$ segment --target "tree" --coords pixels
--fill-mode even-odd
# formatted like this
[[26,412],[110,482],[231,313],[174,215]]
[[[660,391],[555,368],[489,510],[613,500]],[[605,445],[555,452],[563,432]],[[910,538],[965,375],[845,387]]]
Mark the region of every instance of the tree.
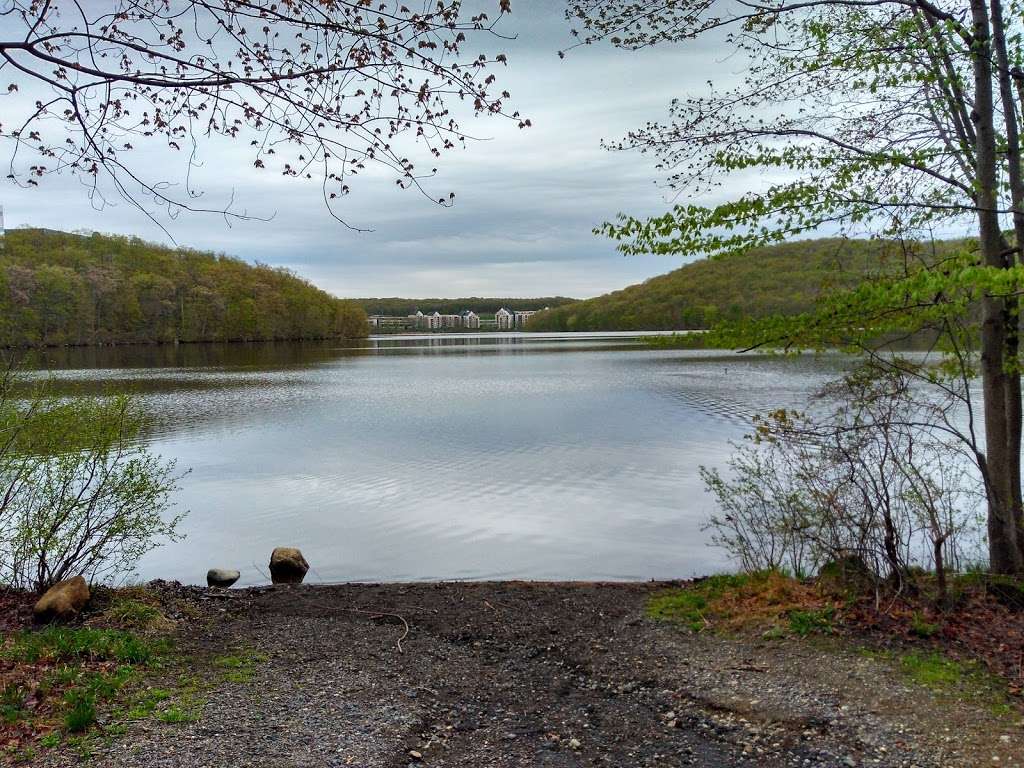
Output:
[[137,404],[128,395],[97,399],[79,398],[63,399],[19,376],[9,367],[0,376],[0,582],[10,586],[43,590],[59,581],[82,573],[91,580],[118,580],[130,575],[138,558],[167,540],[178,539],[177,527],[183,515],[167,515],[170,495],[177,485],[173,464],[150,453],[138,439],[146,421]]
[[[353,0],[120,0],[87,5],[73,0],[10,0],[0,7],[0,66],[7,95],[0,135],[12,145],[9,179],[20,185],[36,185],[53,173],[69,173],[83,180],[97,206],[114,192],[142,209],[146,203],[163,207],[172,215],[182,210],[205,210],[243,216],[231,207],[206,206],[188,178],[201,143],[219,137],[248,142],[253,166],[290,177],[320,180],[329,210],[348,192],[351,179],[373,163],[391,170],[401,186],[423,189],[422,181],[434,171],[420,172],[407,155],[403,136],[423,145],[434,158],[468,138],[451,112],[453,103],[465,103],[472,113],[500,114],[530,124],[505,110],[509,94],[499,89],[492,70],[507,57],[466,50],[498,36],[495,24],[510,11],[510,0],[496,0],[497,18],[467,14],[458,0],[410,9],[400,2]],[[151,178],[132,157],[149,145],[185,154],[183,189],[162,178]],[[437,200],[449,205],[453,195]]]
[[[874,284],[844,305],[830,304],[831,316],[813,312],[787,328],[774,325],[775,341],[835,338],[843,330],[863,342],[894,325],[907,332],[915,325],[940,328],[956,361],[972,363],[960,322],[976,302],[981,307],[980,328],[975,327],[983,392],[984,447],[975,456],[986,486],[990,567],[1000,573],[1024,573],[1024,516],[1021,499],[1021,395],[1019,349],[1020,244],[1024,244],[1024,183],[1021,178],[1020,125],[1024,87],[1021,6],[1013,1],[1005,11],[1001,0],[971,0],[966,4],[934,0],[827,0],[727,3],[706,0],[570,0],[568,15],[579,23],[580,45],[606,39],[627,50],[722,34],[726,46],[749,63],[741,81],[672,103],[670,121],[650,124],[610,146],[655,152],[673,190],[700,194],[717,188],[725,178],[745,172],[776,180],[718,205],[678,204],[663,215],[647,219],[623,216],[597,230],[620,241],[624,252],[723,255],[829,226],[886,236],[906,245],[904,275]],[[959,257],[937,258],[920,244],[937,227],[970,226],[977,239]],[[770,336],[755,333],[755,343],[767,342]],[[1000,231],[1003,224],[1012,226],[1012,237]]]
[[250,264],[222,255],[164,247],[136,239],[94,234],[87,236],[21,228],[8,234],[0,271],[0,346],[218,341],[233,340],[293,340],[367,336],[368,324],[365,312],[353,301],[335,298],[286,270]]

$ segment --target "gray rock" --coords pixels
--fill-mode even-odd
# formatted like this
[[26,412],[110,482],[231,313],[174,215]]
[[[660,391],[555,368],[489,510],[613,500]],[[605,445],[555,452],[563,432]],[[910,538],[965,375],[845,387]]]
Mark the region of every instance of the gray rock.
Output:
[[207,584],[209,587],[230,588],[240,577],[240,572],[237,570],[215,568],[208,570],[207,577]]
[[297,584],[302,582],[309,568],[310,567],[299,549],[291,547],[278,547],[273,550],[269,566],[272,582],[276,584]]

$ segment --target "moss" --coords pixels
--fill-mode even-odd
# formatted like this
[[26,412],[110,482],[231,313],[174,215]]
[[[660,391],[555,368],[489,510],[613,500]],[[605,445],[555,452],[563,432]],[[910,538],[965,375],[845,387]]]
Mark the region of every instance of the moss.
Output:
[[256,667],[267,660],[267,656],[251,649],[244,649],[231,654],[218,657],[213,660],[214,667],[222,670],[223,678],[226,682],[245,683],[251,681],[255,673]]
[[988,671],[979,662],[955,660],[939,652],[913,651],[902,653],[869,649],[860,649],[865,656],[892,664],[910,681],[939,695],[971,700],[988,707],[995,716],[1000,717],[1015,715],[1019,718],[1019,713],[1008,697],[1005,682]]
[[928,653],[913,652],[903,655],[900,661],[903,672],[918,684],[935,689],[946,689],[961,684],[965,675],[965,669],[963,665],[938,653]]

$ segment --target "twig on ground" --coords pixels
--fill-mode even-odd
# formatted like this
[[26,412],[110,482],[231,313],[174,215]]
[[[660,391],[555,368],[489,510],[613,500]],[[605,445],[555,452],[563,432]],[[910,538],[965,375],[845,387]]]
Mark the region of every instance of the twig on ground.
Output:
[[334,606],[310,599],[296,591],[296,597],[310,605],[314,605],[325,611],[333,611],[353,613],[375,617],[388,617],[398,619],[402,624],[404,628],[402,635],[397,639],[397,648],[399,653],[404,653],[402,643],[409,635],[411,631],[408,621],[400,614],[386,611],[361,609],[348,607]]

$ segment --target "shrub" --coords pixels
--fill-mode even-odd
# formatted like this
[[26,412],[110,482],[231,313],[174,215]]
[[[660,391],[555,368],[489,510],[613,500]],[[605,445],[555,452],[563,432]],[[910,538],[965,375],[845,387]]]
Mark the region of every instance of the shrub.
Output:
[[[902,589],[914,567],[923,563],[935,568],[941,600],[946,598],[946,573],[961,561],[963,545],[977,531],[976,507],[984,491],[962,441],[949,435],[954,405],[920,397],[909,375],[900,368],[881,368],[869,365],[856,370],[824,390],[819,397],[824,406],[811,415],[780,410],[758,420],[750,444],[737,449],[725,477],[715,469],[700,468],[707,488],[716,496],[721,511],[709,519],[713,542],[727,550],[745,570],[782,569],[799,574],[817,573],[824,567],[825,580],[840,576],[839,587],[879,588],[886,584]],[[835,573],[835,564],[856,564],[850,572]]]
[[139,439],[146,423],[138,404],[129,396],[60,399],[47,393],[45,386],[30,389],[24,397],[16,396],[16,378],[10,370],[0,378],[0,579],[13,587],[43,589],[63,579],[83,573],[90,580],[118,580],[131,575],[138,558],[165,540],[175,540],[181,516],[167,516],[169,496],[175,487],[174,465],[150,453]]

